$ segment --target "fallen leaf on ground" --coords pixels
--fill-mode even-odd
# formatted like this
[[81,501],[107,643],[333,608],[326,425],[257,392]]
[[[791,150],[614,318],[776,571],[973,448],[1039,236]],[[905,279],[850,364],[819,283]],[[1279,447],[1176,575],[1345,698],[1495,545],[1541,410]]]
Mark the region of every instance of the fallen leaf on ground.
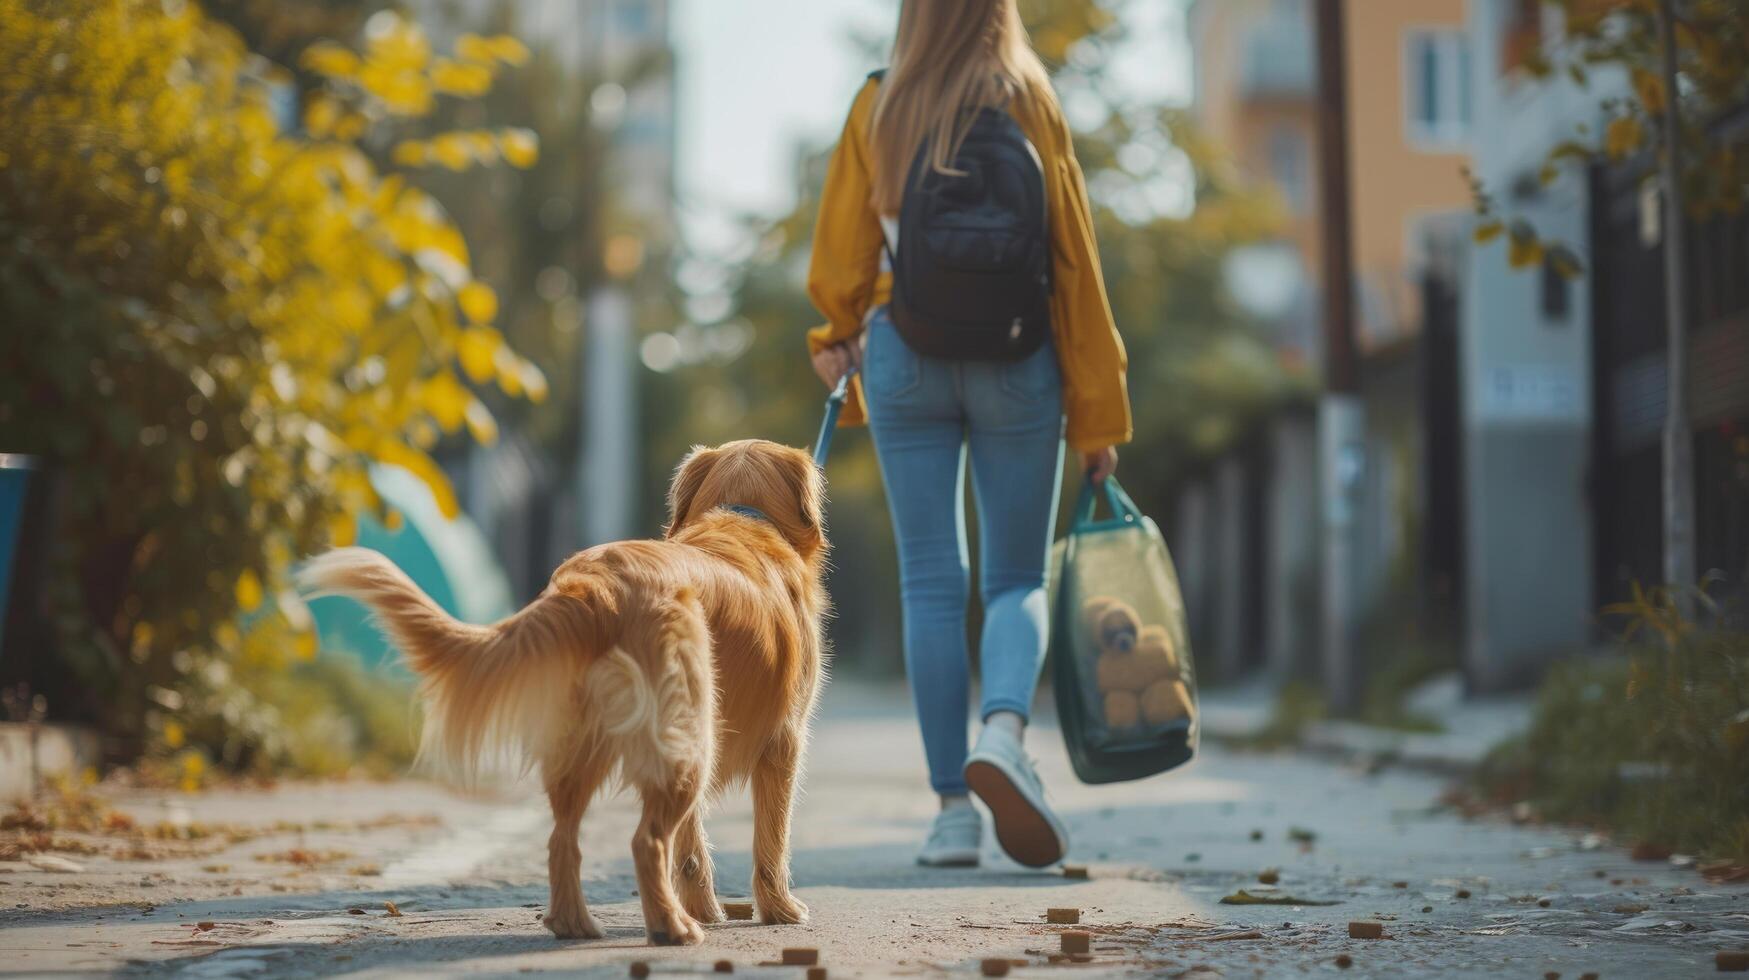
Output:
[[84,867],[72,861],[50,854],[34,854],[26,858],[28,864],[40,870],[57,873],[78,873],[84,871]]
[[385,912],[388,917],[402,917],[403,913],[399,910],[397,904],[391,901],[384,901]]
[[1332,900],[1310,900],[1288,895],[1256,895],[1242,889],[1221,899],[1219,903],[1230,905],[1270,905],[1293,906],[1328,906],[1340,903]]

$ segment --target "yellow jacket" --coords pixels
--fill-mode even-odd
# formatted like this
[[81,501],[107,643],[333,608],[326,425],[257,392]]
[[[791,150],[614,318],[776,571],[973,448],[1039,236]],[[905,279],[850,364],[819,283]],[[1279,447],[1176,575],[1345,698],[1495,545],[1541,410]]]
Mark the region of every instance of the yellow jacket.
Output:
[[[1133,433],[1125,377],[1127,358],[1106,297],[1083,173],[1073,154],[1070,132],[1055,102],[1022,98],[1009,110],[1038,152],[1044,168],[1053,256],[1052,330],[1062,378],[1068,443],[1079,452],[1128,442]],[[810,354],[860,334],[868,311],[888,301],[891,275],[879,272],[884,233],[871,201],[869,130],[878,82],[872,79],[858,93],[829,166],[814,238],[808,282],[811,300],[828,322],[808,332]],[[860,424],[866,417],[859,382],[842,412],[841,424]]]

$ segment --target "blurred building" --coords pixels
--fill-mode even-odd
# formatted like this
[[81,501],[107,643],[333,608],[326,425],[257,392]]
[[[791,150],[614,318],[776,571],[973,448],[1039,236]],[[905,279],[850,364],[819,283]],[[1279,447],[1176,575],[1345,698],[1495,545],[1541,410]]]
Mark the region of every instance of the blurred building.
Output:
[[[1430,270],[1447,260],[1471,199],[1461,172],[1473,122],[1472,61],[1463,0],[1405,0],[1353,9],[1345,20],[1357,330],[1365,362],[1364,397],[1371,408],[1359,561],[1363,602],[1381,604],[1408,552],[1419,552],[1431,495],[1422,391],[1426,359],[1424,284]],[[1236,254],[1227,279],[1237,298],[1273,324],[1283,358],[1315,365],[1319,362],[1320,296],[1316,284],[1323,259],[1316,136],[1316,62],[1311,0],[1197,0],[1188,19],[1195,56],[1196,111],[1208,135],[1226,146],[1243,174],[1277,192],[1289,216],[1280,240]],[[1317,472],[1315,424],[1309,412],[1285,414],[1255,443],[1216,463],[1206,482],[1188,488],[1177,525],[1191,552],[1187,603],[1205,602],[1201,640],[1229,675],[1264,663],[1280,674],[1306,670],[1317,629]],[[1240,596],[1256,596],[1249,610]]]
[[[1346,19],[1356,288],[1367,426],[1357,562],[1362,670],[1427,653],[1460,667],[1472,692],[1530,683],[1556,658],[1583,652],[1602,637],[1598,607],[1626,596],[1632,584],[1661,582],[1661,432],[1667,404],[1661,210],[1647,157],[1543,179],[1546,153],[1581,127],[1601,132],[1604,100],[1626,88],[1620,74],[1594,67],[1586,89],[1564,76],[1534,78],[1532,59],[1562,41],[1562,13],[1540,0],[1434,0],[1366,5],[1349,0]],[[1229,453],[1183,491],[1173,529],[1201,652],[1230,675],[1264,664],[1277,676],[1316,676],[1317,464],[1312,419],[1288,414],[1254,443]],[[1276,186],[1296,216],[1281,240],[1314,279],[1318,254],[1310,0],[1203,0],[1191,16],[1201,116],[1254,179]],[[1749,245],[1749,215],[1715,217],[1691,229],[1689,291],[1695,314],[1688,403],[1694,434],[1698,571],[1717,571],[1739,593],[1749,575]],[[1529,221],[1544,240],[1573,244],[1587,272],[1575,280],[1545,258],[1541,268],[1511,269],[1502,243],[1474,244],[1462,164],[1468,165],[1508,216]],[[1269,293],[1296,297],[1279,312],[1283,347],[1316,349],[1296,318],[1317,316],[1311,289],[1265,284]],[[1749,105],[1710,124],[1712,141],[1725,147],[1749,145]]]
[[[1388,4],[1370,4],[1346,18],[1355,259],[1363,345],[1377,348],[1415,331],[1420,319],[1420,274],[1427,260],[1422,227],[1469,207],[1469,189],[1461,174],[1474,114],[1470,86],[1472,63],[1463,0],[1401,0]],[[1208,135],[1228,148],[1243,173],[1277,190],[1289,217],[1281,239],[1296,259],[1294,300],[1281,315],[1282,345],[1308,358],[1317,357],[1317,303],[1312,286],[1321,262],[1315,104],[1317,74],[1310,0],[1197,0],[1189,17],[1191,48],[1196,54],[1194,107]]]

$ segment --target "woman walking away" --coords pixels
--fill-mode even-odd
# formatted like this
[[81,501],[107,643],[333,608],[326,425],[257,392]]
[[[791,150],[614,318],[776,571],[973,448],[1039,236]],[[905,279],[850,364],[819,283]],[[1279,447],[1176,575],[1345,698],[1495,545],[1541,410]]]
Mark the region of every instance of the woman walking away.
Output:
[[[974,792],[989,809],[1000,846],[1017,862],[1041,868],[1062,859],[1069,841],[1021,744],[1047,643],[1046,561],[1053,527],[1064,437],[1089,477],[1100,482],[1116,468],[1116,450],[1131,435],[1124,353],[1106,298],[1084,182],[1058,102],[1012,0],[903,0],[890,69],[873,74],[857,95],[829,168],[808,276],[811,298],[829,322],[808,334],[815,370],[829,386],[852,368],[862,368],[843,420],[870,424],[898,542],[907,670],[940,811],[917,860],[927,866],[971,866],[979,861],[983,823],[968,794]],[[980,735],[967,751],[969,683],[966,620],[969,585],[962,484],[968,455],[978,511],[982,602]]]

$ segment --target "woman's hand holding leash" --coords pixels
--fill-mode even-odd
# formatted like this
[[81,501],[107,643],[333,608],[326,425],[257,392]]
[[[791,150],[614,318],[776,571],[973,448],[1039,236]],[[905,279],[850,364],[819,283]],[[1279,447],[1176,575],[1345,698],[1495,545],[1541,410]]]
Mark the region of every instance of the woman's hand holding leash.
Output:
[[818,376],[828,388],[834,388],[845,374],[860,369],[862,354],[861,337],[842,342],[823,348],[812,357],[812,364]]

